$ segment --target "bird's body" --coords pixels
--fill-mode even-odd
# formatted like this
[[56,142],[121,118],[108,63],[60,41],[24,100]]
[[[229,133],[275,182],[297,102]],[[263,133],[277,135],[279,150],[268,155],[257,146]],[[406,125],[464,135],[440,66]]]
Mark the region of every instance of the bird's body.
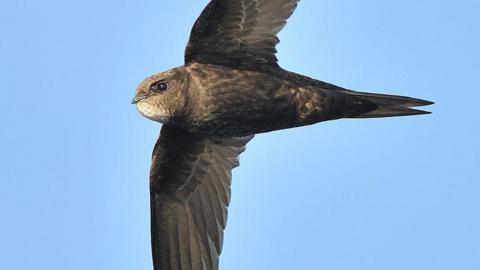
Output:
[[[300,84],[291,78],[287,78],[287,72],[280,73],[276,76],[256,71],[234,69],[229,67],[214,65],[196,63],[174,69],[170,72],[183,78],[182,87],[178,89],[178,93],[172,93],[167,103],[172,105],[165,115],[153,120],[183,128],[191,132],[213,135],[223,135],[242,136],[298,126],[327,119],[328,108],[321,109],[326,98],[328,90]],[[145,112],[157,110],[161,107],[155,104],[150,108],[145,108]],[[139,111],[144,113],[142,105],[139,103]]]
[[[155,121],[185,129],[191,132],[219,136],[223,135],[242,136],[313,124],[323,121],[348,117],[358,117],[379,107],[367,99],[359,98],[351,93],[358,93],[324,82],[278,68],[263,70],[246,70],[217,65],[198,63],[193,63],[162,73],[161,78],[169,78],[178,85],[168,93],[164,93],[162,100],[155,103],[139,103],[139,110],[143,115]],[[160,78],[157,74],[146,79],[141,85],[148,86]]]
[[314,124],[323,121],[344,118],[368,118],[413,115],[429,113],[411,107],[430,105],[429,101],[406,97],[353,91],[282,69],[277,62],[275,46],[279,42],[276,35],[283,27],[297,5],[298,0],[211,0],[193,27],[185,55],[185,65],[148,77],[138,87],[133,101],[141,114],[152,120],[163,123],[161,134],[154,149],[150,177],[150,188],[152,232],[152,251],[155,270],[217,270],[221,251],[230,195],[231,170],[238,165],[238,156],[255,134]]

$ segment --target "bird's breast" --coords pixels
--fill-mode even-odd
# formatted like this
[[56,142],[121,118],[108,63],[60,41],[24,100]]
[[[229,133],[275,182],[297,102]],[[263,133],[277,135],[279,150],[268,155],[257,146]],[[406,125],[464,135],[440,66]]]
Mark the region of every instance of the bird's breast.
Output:
[[190,122],[196,131],[215,134],[241,135],[264,132],[277,129],[284,128],[292,122],[296,116],[295,106],[292,102],[290,93],[283,80],[273,76],[259,72],[240,70],[217,66],[197,64],[188,68],[192,78],[190,94],[191,100]]

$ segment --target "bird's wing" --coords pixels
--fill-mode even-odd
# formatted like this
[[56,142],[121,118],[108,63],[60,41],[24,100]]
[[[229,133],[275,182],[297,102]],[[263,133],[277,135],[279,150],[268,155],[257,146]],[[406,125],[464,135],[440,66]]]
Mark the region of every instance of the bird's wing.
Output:
[[187,64],[193,61],[231,66],[238,66],[256,64],[265,64],[278,67],[275,46],[280,42],[276,36],[284,26],[300,0],[211,0],[193,26],[185,54],[185,63]]
[[238,165],[238,155],[244,151],[246,143],[254,136],[242,137],[211,137],[190,133],[178,128],[164,125],[153,152],[150,179],[152,249],[155,270],[218,270],[218,262],[222,247],[223,235],[227,218],[227,208],[230,198],[231,170]]

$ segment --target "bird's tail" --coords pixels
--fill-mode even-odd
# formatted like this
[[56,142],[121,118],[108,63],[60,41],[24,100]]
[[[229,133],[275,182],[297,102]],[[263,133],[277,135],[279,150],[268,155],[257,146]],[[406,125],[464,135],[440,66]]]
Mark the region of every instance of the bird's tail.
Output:
[[[384,117],[405,116],[426,114],[430,114],[431,112],[411,108],[416,107],[425,106],[434,104],[433,102],[425,100],[402,96],[360,92],[344,90],[343,92],[351,97],[353,102],[350,105],[352,110],[357,112],[346,115],[344,116],[348,118],[375,118]],[[362,108],[370,108],[367,110],[354,110],[360,103]],[[369,104],[369,106],[365,106],[365,102]]]

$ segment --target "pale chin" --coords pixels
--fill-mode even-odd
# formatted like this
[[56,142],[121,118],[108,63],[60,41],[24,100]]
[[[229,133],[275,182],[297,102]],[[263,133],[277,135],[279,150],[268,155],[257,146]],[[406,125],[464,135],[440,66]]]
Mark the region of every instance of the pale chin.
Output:
[[166,123],[168,119],[168,115],[166,111],[161,108],[154,106],[151,105],[145,102],[139,101],[136,105],[137,109],[140,113],[140,114],[149,119],[158,122],[162,123]]

